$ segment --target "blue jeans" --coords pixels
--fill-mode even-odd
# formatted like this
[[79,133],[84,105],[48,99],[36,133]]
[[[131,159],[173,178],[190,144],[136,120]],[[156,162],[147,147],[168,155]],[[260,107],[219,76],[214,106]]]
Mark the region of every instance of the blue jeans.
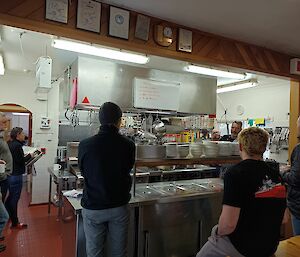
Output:
[[291,219],[292,223],[293,231],[294,236],[299,235],[300,235],[300,219],[298,219],[293,215],[291,215]]
[[1,237],[4,228],[9,218],[9,216],[2,201],[1,200],[0,198],[0,235]]
[[9,195],[5,203],[5,208],[6,206],[7,211],[12,222],[12,226],[16,226],[19,223],[17,210],[18,208],[18,202],[20,198],[23,184],[23,176],[21,175],[17,175],[19,176],[10,176],[8,177],[9,187]]
[[110,241],[109,242],[111,252],[107,256],[114,257],[127,257],[127,238],[128,234],[129,214],[128,206],[126,205],[120,207],[102,210],[96,210],[84,209],[82,210],[83,224],[86,240],[86,249],[87,257],[104,257],[104,247],[107,235]]

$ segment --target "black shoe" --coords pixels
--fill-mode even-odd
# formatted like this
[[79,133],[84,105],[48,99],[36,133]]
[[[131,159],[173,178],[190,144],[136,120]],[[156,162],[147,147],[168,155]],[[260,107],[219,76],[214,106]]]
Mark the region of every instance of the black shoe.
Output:
[[11,227],[9,228],[14,229],[25,229],[29,226],[28,225],[23,223],[19,223],[16,225],[11,225]]
[[3,252],[6,248],[6,246],[1,244],[0,245],[0,252]]
[[5,237],[6,236],[0,236],[0,241],[4,241]]

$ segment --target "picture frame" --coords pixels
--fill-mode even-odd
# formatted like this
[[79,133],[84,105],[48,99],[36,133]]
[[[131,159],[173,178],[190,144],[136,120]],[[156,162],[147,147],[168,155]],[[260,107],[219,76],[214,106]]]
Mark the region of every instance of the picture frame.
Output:
[[78,0],[77,11],[77,21],[76,26],[77,28],[97,33],[100,33],[101,27],[101,3],[96,1],[90,0]]
[[130,12],[127,10],[112,6],[110,6],[109,31],[109,36],[120,38],[128,40],[129,36],[129,26],[130,16]]
[[135,38],[142,39],[140,40],[148,41],[149,39],[150,24],[151,20],[150,17],[148,17],[144,15],[138,14],[137,17],[136,25],[135,30]]
[[48,20],[50,20],[66,24],[68,23],[68,7],[69,1],[67,0],[46,0],[46,9],[45,18]]
[[178,35],[177,51],[189,52],[190,54],[192,51],[192,31],[181,28],[179,28]]

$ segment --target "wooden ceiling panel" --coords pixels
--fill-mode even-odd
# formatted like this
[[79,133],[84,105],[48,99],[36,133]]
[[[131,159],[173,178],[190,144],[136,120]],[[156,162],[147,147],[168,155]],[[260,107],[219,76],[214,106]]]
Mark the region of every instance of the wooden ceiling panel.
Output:
[[[206,64],[217,65],[226,65],[251,71],[256,71],[289,77],[300,78],[289,74],[289,64],[290,56],[260,47],[214,35],[193,29],[193,53],[178,52],[176,48],[177,32],[178,28],[185,27],[153,17],[151,17],[151,24],[149,36],[149,40],[145,42],[134,37],[137,13],[132,11],[130,14],[130,22],[129,39],[125,40],[114,38],[108,36],[109,5],[102,3],[101,24],[101,34],[76,29],[76,16],[77,0],[72,0],[69,9],[69,17],[68,24],[66,24],[45,20],[45,0],[28,0],[26,1],[14,0],[2,1],[0,8],[0,24],[8,25],[41,32],[89,42],[134,51],[197,63],[205,62]],[[174,41],[170,47],[163,47],[156,44],[153,38],[153,26],[160,23],[164,23],[173,28],[174,36]]]

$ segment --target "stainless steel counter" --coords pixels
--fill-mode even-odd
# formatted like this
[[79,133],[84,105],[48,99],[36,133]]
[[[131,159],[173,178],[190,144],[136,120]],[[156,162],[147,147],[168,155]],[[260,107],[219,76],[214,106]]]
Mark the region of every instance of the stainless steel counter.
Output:
[[[52,182],[53,182],[57,185],[58,205],[58,219],[60,219],[62,215],[62,205],[63,201],[62,196],[62,190],[65,189],[72,189],[76,187],[76,177],[68,171],[66,170],[54,170],[52,166],[48,168],[49,176],[49,185],[48,206],[48,214],[50,214],[50,212],[51,208],[50,208],[52,201],[51,202],[52,188]],[[65,186],[64,183],[68,183],[68,186]]]
[[[136,192],[136,196],[131,199],[129,204],[130,208],[130,221],[128,239],[128,249],[130,257],[161,257],[180,256],[185,257],[194,256],[201,247],[206,241],[210,233],[211,228],[217,223],[221,210],[223,182],[219,179],[198,179],[196,180],[191,180],[171,182],[163,182],[147,184],[137,184]],[[85,257],[85,240],[82,223],[80,198],[76,198],[64,197],[64,209],[62,221],[63,227],[63,256],[78,257]]]
[[[170,182],[160,182],[148,184],[149,183],[137,184],[136,192],[136,196],[131,198],[129,205],[133,207],[138,206],[154,204],[159,203],[168,203],[189,200],[196,198],[206,197],[212,194],[221,194],[223,190],[223,181],[218,178],[212,178],[210,179],[206,179],[186,180]],[[70,197],[64,197],[68,200],[76,214],[80,214],[82,207],[80,203],[81,197],[76,198]]]

